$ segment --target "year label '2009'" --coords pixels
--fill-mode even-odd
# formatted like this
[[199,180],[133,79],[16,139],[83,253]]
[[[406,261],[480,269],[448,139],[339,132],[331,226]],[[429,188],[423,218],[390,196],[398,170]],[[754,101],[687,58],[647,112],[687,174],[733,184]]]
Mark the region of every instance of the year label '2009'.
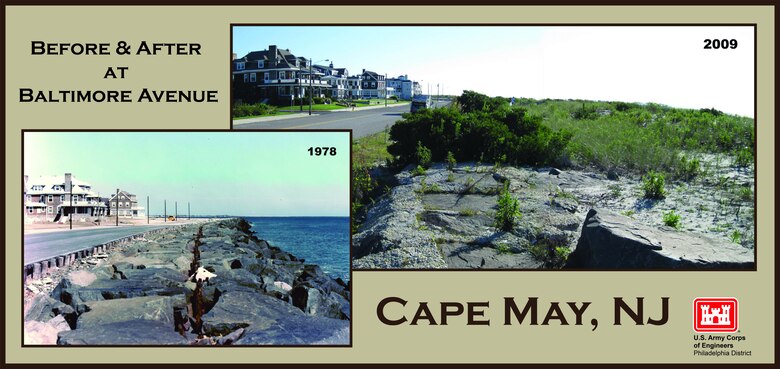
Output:
[[704,39],[704,49],[736,49],[738,45],[737,39]]

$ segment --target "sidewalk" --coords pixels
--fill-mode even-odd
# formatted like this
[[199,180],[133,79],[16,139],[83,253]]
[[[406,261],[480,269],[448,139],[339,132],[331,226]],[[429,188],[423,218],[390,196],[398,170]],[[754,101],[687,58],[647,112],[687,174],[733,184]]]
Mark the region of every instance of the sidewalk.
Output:
[[[234,126],[244,124],[261,122],[265,122],[297,118],[301,118],[305,116],[309,116],[307,111],[303,113],[292,114],[273,116],[268,116],[251,118],[243,119],[233,119],[232,123]],[[319,115],[314,113],[313,113],[312,116]]]
[[[252,123],[262,122],[266,122],[289,119],[308,117],[309,115],[307,110],[303,111],[305,112],[285,115],[259,117],[243,119],[232,119],[233,126]],[[350,107],[339,109],[319,111],[315,110],[313,111],[311,116],[315,116],[320,115],[317,113],[326,112],[347,112],[386,108],[385,104],[379,104],[363,107],[356,107],[354,110]],[[387,108],[398,106],[410,105],[410,102],[403,102],[405,103],[392,104],[388,104]]]

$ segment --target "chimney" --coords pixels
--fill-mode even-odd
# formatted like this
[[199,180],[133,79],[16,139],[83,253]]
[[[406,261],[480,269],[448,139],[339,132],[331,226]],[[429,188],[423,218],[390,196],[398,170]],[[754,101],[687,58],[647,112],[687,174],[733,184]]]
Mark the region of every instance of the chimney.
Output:
[[276,67],[277,55],[277,46],[275,45],[269,45],[268,52],[269,65],[271,69],[272,68]]
[[366,70],[364,68],[363,70],[362,68],[362,72],[364,75]]
[[332,61],[331,60],[329,67],[329,68],[333,68],[334,66]]
[[230,60],[236,60],[237,58],[237,54],[235,53],[230,54],[232,55],[232,59]]
[[70,173],[65,173],[64,177],[65,187],[64,189],[68,195],[67,194],[65,199],[70,200],[69,194],[72,192],[71,185],[72,187],[72,174]]

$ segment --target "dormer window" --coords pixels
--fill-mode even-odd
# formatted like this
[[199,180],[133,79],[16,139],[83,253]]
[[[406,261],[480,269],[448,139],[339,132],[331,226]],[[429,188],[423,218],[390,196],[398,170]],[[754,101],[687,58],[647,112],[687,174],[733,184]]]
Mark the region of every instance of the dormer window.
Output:
[[265,61],[261,60],[257,62],[257,68],[260,69],[264,68],[264,62]]
[[236,70],[244,70],[245,68],[245,63],[243,62],[237,62],[236,65]]

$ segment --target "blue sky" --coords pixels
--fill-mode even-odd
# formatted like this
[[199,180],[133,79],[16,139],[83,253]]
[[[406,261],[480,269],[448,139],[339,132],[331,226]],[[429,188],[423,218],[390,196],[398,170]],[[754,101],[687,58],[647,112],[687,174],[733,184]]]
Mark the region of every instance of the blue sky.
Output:
[[[163,200],[167,200],[169,214],[173,213],[174,202],[178,202],[179,215],[186,214],[188,201],[194,215],[279,216],[349,216],[349,134],[341,132],[26,132],[24,136],[24,173],[33,177],[71,173],[80,180],[90,183],[104,198],[119,189],[137,194],[141,206],[146,206],[146,196],[150,196],[151,214],[163,214]],[[311,157],[308,152],[310,146],[329,146],[338,148],[336,157]]]
[[[638,102],[654,102],[679,107],[695,108],[712,107],[735,114],[753,117],[753,29],[749,27],[543,27],[535,26],[453,27],[295,26],[260,26],[256,27],[235,27],[233,31],[233,50],[240,58],[250,51],[265,50],[271,44],[290,50],[294,55],[320,60],[331,59],[336,67],[346,67],[351,74],[360,73],[363,68],[391,76],[408,74],[410,78],[421,82],[425,94],[430,84],[432,95],[439,89],[448,94],[458,94],[467,89],[491,95],[543,98],[573,98]],[[738,39],[738,48],[731,50],[703,50],[704,38]]]

